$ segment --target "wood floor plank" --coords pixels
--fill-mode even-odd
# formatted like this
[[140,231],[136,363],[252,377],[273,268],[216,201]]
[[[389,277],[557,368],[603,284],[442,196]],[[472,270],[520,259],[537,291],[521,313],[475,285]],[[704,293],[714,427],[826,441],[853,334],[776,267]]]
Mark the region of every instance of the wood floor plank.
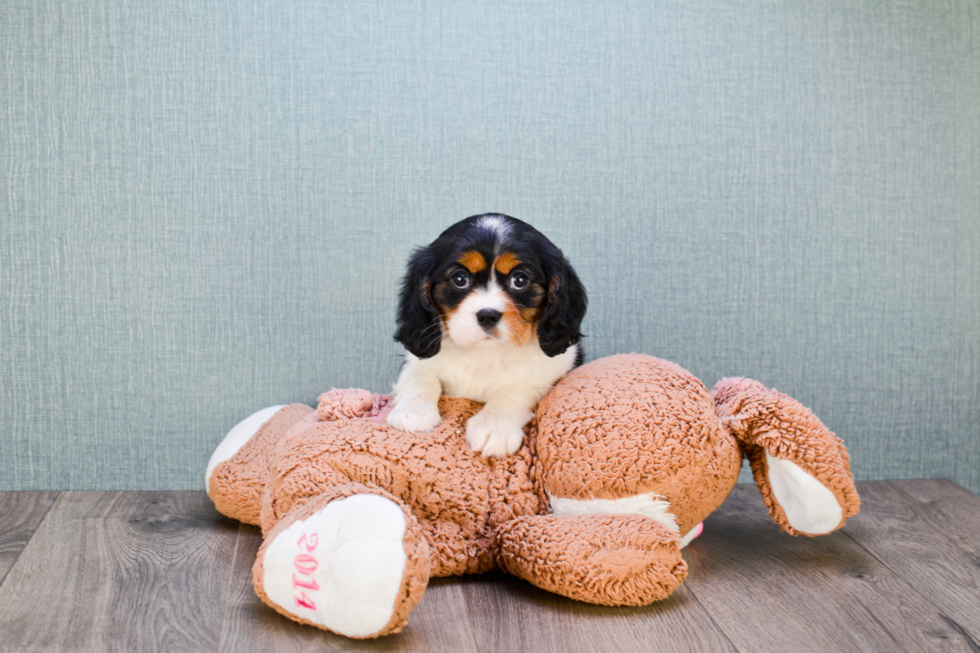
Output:
[[58,496],[58,492],[21,492],[5,491],[0,493],[0,584],[1,584]]
[[618,653],[661,651],[688,651],[707,652],[736,650],[706,612],[683,586],[665,601],[641,608],[597,606],[570,600],[537,588],[517,578],[498,572],[480,576],[465,577],[457,581],[463,584],[467,610],[482,653],[502,653],[530,651],[537,653],[564,653],[570,651],[586,651]]
[[861,487],[864,518],[848,529],[848,535],[874,555],[886,566],[939,608],[942,617],[980,652],[980,498],[950,481],[868,482]]
[[251,570],[262,536],[257,528],[243,525],[223,622],[219,651],[230,653],[267,652],[272,653],[295,653],[319,651],[404,651],[466,653],[478,651],[467,615],[462,587],[453,579],[433,579],[422,600],[409,617],[409,624],[402,633],[374,640],[352,640],[291,621],[260,602],[253,591]]
[[0,574],[9,569],[0,587],[0,651],[267,651],[378,650],[487,652],[529,650],[535,653],[581,650],[628,652],[657,650],[740,651],[980,651],[980,498],[947,481],[860,483],[864,509],[843,531],[821,538],[792,538],[773,526],[754,487],[741,485],[706,524],[706,532],[684,552],[692,570],[686,583],[669,600],[644,608],[604,608],[567,600],[500,573],[433,581],[404,633],[379,640],[353,641],[292,622],[260,604],[251,587],[251,567],[261,539],[258,530],[220,517],[203,493],[0,493]]
[[[730,639],[742,651],[972,651],[971,643],[940,615],[939,609],[842,531],[818,538],[793,537],[783,533],[772,523],[754,486],[737,486],[725,504],[706,521],[705,533],[687,549],[692,569],[686,584]],[[844,530],[875,528],[864,511],[850,521]],[[861,494],[866,506],[877,499]]]
[[944,526],[957,536],[977,540],[980,536],[980,497],[952,481],[947,479],[924,479],[922,480],[896,481],[886,482],[895,485],[900,491],[933,508],[935,517],[944,521]]
[[204,492],[62,492],[9,573],[0,590],[0,641],[11,651],[213,651],[217,647],[224,596],[228,586],[238,526],[219,517]]

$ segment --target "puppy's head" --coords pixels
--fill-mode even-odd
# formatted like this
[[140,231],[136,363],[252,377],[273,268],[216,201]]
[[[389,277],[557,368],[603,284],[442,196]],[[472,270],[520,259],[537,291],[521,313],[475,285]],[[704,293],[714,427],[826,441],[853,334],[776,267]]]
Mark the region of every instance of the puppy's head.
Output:
[[439,353],[443,337],[448,337],[460,348],[505,346],[521,346],[536,341],[546,356],[557,356],[581,339],[580,325],[587,308],[586,292],[574,270],[557,247],[537,230],[522,221],[500,214],[486,214],[465,219],[446,230],[429,246],[416,250],[410,259],[401,290],[395,339],[418,358],[427,358]]

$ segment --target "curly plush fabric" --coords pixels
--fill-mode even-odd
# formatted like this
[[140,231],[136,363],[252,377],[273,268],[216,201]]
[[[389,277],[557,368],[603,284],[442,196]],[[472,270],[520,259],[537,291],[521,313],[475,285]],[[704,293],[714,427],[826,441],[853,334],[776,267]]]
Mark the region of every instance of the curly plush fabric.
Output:
[[681,559],[679,538],[663,525],[641,516],[633,515],[594,515],[563,518],[551,515],[517,518],[498,529],[498,562],[503,569],[544,589],[578,600],[609,606],[639,606],[665,598],[686,579],[688,565]]
[[259,525],[262,496],[267,484],[269,469],[277,447],[284,435],[299,421],[313,413],[313,409],[304,404],[292,404],[281,409],[271,418],[229,459],[217,465],[208,481],[207,490],[217,509],[227,516],[252,525]]
[[[465,445],[465,422],[482,407],[468,400],[443,397],[438,404],[443,420],[431,433],[409,434],[386,426],[391,397],[356,389],[333,390],[321,396],[317,410],[293,405],[277,412],[234,457],[218,467],[209,482],[210,493],[220,511],[237,518],[260,521],[265,539],[254,568],[256,591],[263,600],[292,619],[326,628],[286,603],[272,599],[264,582],[289,583],[266,570],[262,559],[298,519],[323,519],[344,497],[368,496],[388,507],[377,514],[402,515],[406,532],[394,557],[405,562],[383,582],[394,591],[394,604],[370,632],[334,625],[335,631],[358,637],[383,635],[400,630],[430,577],[484,572],[497,566],[542,588],[579,600],[606,605],[643,605],[667,597],[686,577],[687,569],[680,552],[682,539],[724,501],[737,479],[743,455],[749,457],[757,482],[774,521],[789,533],[814,534],[792,526],[766,466],[775,463],[791,470],[792,512],[830,532],[859,510],[859,503],[843,445],[815,416],[790,398],[746,379],[723,379],[710,394],[700,381],[677,365],[648,356],[633,354],[603,358],[572,371],[542,400],[526,430],[525,446],[511,456],[486,460]],[[363,515],[357,528],[371,533],[371,515]]]
[[718,421],[708,391],[698,379],[678,365],[652,357],[633,354],[606,357],[573,370],[540,402],[537,412],[540,427],[536,445],[544,488],[550,495],[578,499],[609,499],[652,493],[668,501],[683,535],[713,512],[723,501],[738,478],[742,457],[738,444]]
[[329,420],[358,417],[367,418],[378,418],[391,400],[390,395],[378,395],[362,389],[333,389],[319,397],[319,404],[317,410],[318,417],[322,420]]
[[756,381],[739,377],[721,379],[714,387],[712,394],[720,421],[740,442],[750,463],[756,483],[773,520],[785,531],[794,535],[812,535],[791,527],[782,506],[775,499],[769,479],[766,453],[775,458],[793,462],[810,475],[816,478],[833,493],[842,509],[842,522],[860,511],[860,500],[850,471],[850,459],[842,440],[829,431],[815,415],[795,400],[775,390],[768,389]]
[[[282,517],[331,486],[358,483],[385,489],[407,505],[418,519],[432,549],[432,576],[445,576],[486,571],[494,567],[493,531],[498,523],[523,515],[541,513],[547,508],[533,488],[531,456],[526,448],[509,457],[488,460],[468,449],[464,437],[466,421],[482,407],[468,400],[442,397],[439,404],[443,422],[431,433],[407,434],[385,425],[382,413],[367,412],[375,404],[349,390],[335,390],[322,396],[316,418],[303,420],[282,438],[270,475],[261,517],[263,532],[268,533]],[[366,418],[358,416],[354,405],[364,407]],[[332,415],[327,419],[317,418],[324,414]]]

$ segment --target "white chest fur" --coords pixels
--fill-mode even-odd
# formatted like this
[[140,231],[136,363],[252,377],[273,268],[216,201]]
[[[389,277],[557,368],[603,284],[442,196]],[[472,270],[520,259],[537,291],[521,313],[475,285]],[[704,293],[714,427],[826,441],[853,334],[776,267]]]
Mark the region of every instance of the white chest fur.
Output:
[[524,395],[534,395],[538,399],[548,391],[552,385],[572,368],[578,351],[578,345],[573,345],[564,353],[550,358],[542,352],[536,338],[519,347],[494,341],[485,341],[473,347],[461,349],[448,338],[443,341],[439,354],[431,358],[420,360],[408,353],[409,364],[418,365],[437,376],[442,384],[445,395],[485,402],[503,388]]

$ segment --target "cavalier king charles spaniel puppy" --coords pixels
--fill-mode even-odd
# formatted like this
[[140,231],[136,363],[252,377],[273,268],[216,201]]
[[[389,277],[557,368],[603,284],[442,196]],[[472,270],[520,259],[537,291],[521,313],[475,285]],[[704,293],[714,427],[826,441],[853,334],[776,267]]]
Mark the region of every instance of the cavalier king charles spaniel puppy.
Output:
[[388,425],[412,433],[430,431],[439,424],[438,398],[443,394],[485,403],[484,407],[467,422],[466,439],[469,447],[485,456],[501,456],[518,451],[523,441],[523,430],[539,401],[560,378],[583,361],[580,326],[587,310],[585,288],[560,250],[534,227],[507,215],[489,214],[470,217],[446,229],[431,245],[416,250],[410,258],[400,294],[395,339],[406,347],[405,363],[394,389],[394,406],[387,418]]

